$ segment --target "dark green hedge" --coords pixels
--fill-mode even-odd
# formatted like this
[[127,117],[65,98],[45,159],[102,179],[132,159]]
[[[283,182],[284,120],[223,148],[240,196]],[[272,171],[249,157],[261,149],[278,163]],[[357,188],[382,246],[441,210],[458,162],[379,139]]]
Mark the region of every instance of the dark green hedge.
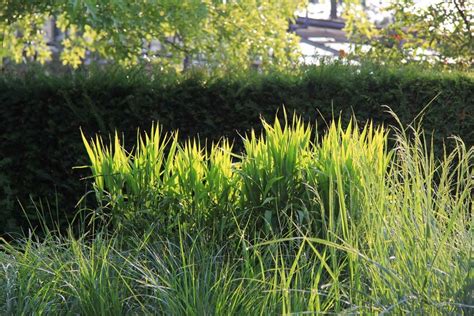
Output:
[[0,233],[13,230],[27,224],[18,203],[22,202],[31,220],[35,220],[36,213],[32,210],[29,196],[49,201],[53,210],[57,200],[61,220],[74,215],[74,205],[86,190],[86,182],[79,179],[88,173],[72,167],[86,164],[79,126],[88,136],[98,132],[108,134],[116,128],[130,138],[135,137],[137,127],[148,129],[153,121],[160,121],[166,130],[179,129],[182,137],[199,135],[201,139],[217,139],[223,136],[236,138],[250,128],[258,125],[260,115],[270,120],[283,104],[289,112],[295,111],[306,119],[314,121],[321,115],[327,119],[342,112],[345,120],[354,112],[359,120],[372,119],[379,123],[392,124],[393,120],[381,105],[390,105],[404,123],[409,123],[436,95],[440,93],[427,110],[423,125],[426,131],[435,131],[434,138],[438,145],[446,137],[454,134],[461,136],[470,147],[474,140],[474,81],[472,75],[459,73],[443,73],[408,67],[398,69],[373,66],[356,67],[339,65],[327,65],[300,70],[292,75],[277,73],[262,75],[252,73],[244,77],[210,78],[204,75],[172,76],[140,71],[103,70],[94,72],[49,76],[37,72],[18,76],[3,74],[0,78]]

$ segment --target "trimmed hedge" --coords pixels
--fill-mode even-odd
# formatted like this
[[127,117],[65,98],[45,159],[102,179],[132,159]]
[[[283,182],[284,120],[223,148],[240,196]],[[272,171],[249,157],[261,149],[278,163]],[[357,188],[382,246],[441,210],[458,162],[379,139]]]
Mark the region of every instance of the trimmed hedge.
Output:
[[17,201],[22,203],[30,220],[35,221],[36,215],[29,198],[47,200],[53,205],[59,205],[60,220],[64,221],[75,213],[74,205],[86,191],[86,182],[79,179],[88,175],[86,169],[72,169],[86,163],[86,155],[80,136],[80,126],[89,137],[96,133],[108,134],[116,130],[122,131],[128,140],[134,139],[137,127],[148,129],[153,121],[159,121],[166,130],[179,129],[181,138],[198,135],[201,139],[216,140],[223,136],[233,138],[239,147],[239,135],[260,123],[260,115],[271,121],[277,109],[284,105],[289,113],[295,111],[307,120],[323,122],[320,115],[327,120],[341,112],[346,121],[354,112],[359,120],[373,119],[377,123],[393,124],[393,119],[381,105],[388,105],[396,112],[403,123],[410,123],[423,108],[438,94],[426,111],[423,126],[427,132],[435,131],[433,137],[438,146],[447,136],[458,135],[471,147],[474,140],[474,80],[471,74],[435,72],[414,67],[392,68],[370,65],[360,67],[335,65],[304,68],[293,74],[274,73],[265,75],[250,73],[243,77],[210,78],[206,75],[194,74],[184,76],[152,74],[139,70],[126,71],[118,69],[50,76],[35,72],[22,77],[4,74],[0,78],[0,233],[11,231],[28,224]]

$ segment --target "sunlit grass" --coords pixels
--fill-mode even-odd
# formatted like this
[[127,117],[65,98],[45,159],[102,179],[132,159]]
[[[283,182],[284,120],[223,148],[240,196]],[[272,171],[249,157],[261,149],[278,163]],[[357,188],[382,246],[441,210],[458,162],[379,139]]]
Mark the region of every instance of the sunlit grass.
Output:
[[[418,128],[412,127],[388,130],[368,124],[360,128],[354,122],[345,128],[338,122],[330,123],[322,139],[313,138],[313,129],[295,116],[291,121],[285,116],[271,125],[265,122],[262,136],[251,131],[244,139],[244,152],[233,154],[231,144],[225,140],[211,146],[203,146],[196,140],[179,143],[174,134],[165,134],[158,125],[147,135],[139,136],[133,150],[127,151],[117,135],[108,146],[99,138],[85,142],[91,163],[95,192],[99,202],[99,215],[106,215],[107,221],[92,221],[93,229],[78,237],[49,233],[40,241],[30,235],[12,245],[2,244],[0,254],[0,314],[79,314],[90,315],[153,314],[192,315],[214,314],[233,315],[326,313],[371,314],[471,314],[474,310],[473,285],[472,226],[474,175],[474,149],[466,147],[460,139],[454,137],[455,149],[440,160],[435,160],[430,143]],[[391,150],[387,144],[389,136],[394,139],[395,145]]]

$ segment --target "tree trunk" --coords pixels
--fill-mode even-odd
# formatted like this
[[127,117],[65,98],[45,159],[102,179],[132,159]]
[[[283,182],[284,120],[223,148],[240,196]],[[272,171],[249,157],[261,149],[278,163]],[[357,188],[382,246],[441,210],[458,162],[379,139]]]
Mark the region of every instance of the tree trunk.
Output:
[[337,0],[331,0],[331,5],[330,18],[332,19],[336,19],[337,17]]
[[190,55],[186,53],[185,56],[185,57],[183,61],[183,72],[185,72],[189,70],[191,66],[191,59]]

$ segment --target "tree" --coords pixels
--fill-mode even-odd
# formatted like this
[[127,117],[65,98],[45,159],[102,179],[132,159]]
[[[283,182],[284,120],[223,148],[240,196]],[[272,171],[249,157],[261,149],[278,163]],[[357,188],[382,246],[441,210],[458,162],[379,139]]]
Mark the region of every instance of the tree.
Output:
[[160,65],[165,68],[177,68],[190,67],[192,60],[201,59],[209,68],[225,70],[231,67],[248,68],[257,60],[264,66],[286,67],[298,61],[297,37],[287,32],[288,24],[298,6],[304,4],[305,0],[258,0],[190,0],[186,1],[176,0],[38,0],[27,1],[3,0],[3,5],[0,9],[0,37],[2,44],[0,51],[0,59],[9,58],[17,62],[34,59],[43,63],[52,59],[52,51],[45,39],[43,27],[46,21],[53,17],[57,26],[64,36],[60,44],[61,52],[59,57],[63,64],[78,67],[89,54],[128,65],[138,63],[146,60]]
[[369,44],[371,47],[368,53],[370,57],[387,60],[410,61],[426,61],[432,63],[449,63],[464,67],[471,67],[473,62],[473,53],[474,49],[473,32],[469,17],[474,7],[465,0],[436,1],[426,5],[418,5],[412,0],[394,0],[386,9],[393,13],[393,22],[386,27],[379,29],[369,21],[358,0],[350,0],[346,5],[346,30],[350,39],[358,44]]
[[330,16],[331,19],[336,19],[337,17],[337,5],[338,0],[331,0],[330,3],[331,3]]
[[[337,19],[338,17],[337,11],[338,9],[338,5],[342,5],[343,4],[343,0],[331,0],[330,3],[330,18],[333,19]],[[365,1],[363,0],[362,2],[365,7]]]

